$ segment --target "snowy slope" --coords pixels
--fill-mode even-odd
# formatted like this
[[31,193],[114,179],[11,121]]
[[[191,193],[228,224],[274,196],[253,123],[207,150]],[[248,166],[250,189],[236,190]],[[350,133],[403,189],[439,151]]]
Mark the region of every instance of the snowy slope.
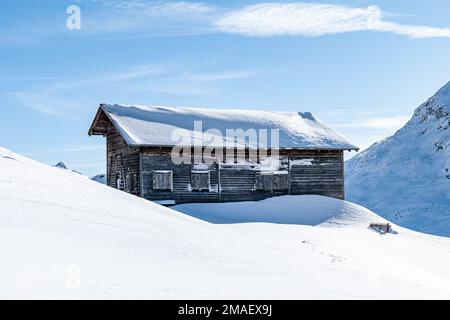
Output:
[[416,109],[412,118],[407,124],[394,135],[372,146],[363,152],[346,162],[346,191],[347,199],[365,206],[378,213],[390,220],[409,228],[433,234],[450,236],[450,82],[426,102]]
[[[4,149],[0,150],[0,298],[270,298],[450,298],[450,240],[413,232],[394,226],[398,234],[380,235],[367,229],[366,222],[379,218],[369,211],[345,202],[327,201],[317,197],[287,198],[272,207],[279,212],[285,210],[288,217],[297,212],[314,211],[321,215],[319,223],[311,222],[307,225],[293,225],[266,223],[210,224],[107,187],[75,173],[47,166],[20,156]],[[247,203],[238,209],[257,208],[255,203]]]

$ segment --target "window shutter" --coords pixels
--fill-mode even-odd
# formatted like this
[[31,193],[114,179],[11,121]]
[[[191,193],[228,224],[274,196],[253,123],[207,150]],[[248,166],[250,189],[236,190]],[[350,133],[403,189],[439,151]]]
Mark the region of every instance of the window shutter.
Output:
[[137,191],[137,175],[135,174],[127,174],[126,177],[126,188],[127,192],[131,193]]
[[263,179],[263,190],[266,191],[270,191],[270,193],[273,189],[273,176],[272,174],[262,175]]
[[273,178],[273,189],[276,190],[281,191],[290,189],[289,188],[289,175],[286,173],[276,173]]
[[255,178],[256,182],[255,180],[255,186],[256,190],[263,190],[263,182],[261,174],[256,174]]
[[256,189],[261,191],[265,191],[272,192],[273,188],[273,174],[271,173],[260,173],[255,176],[256,182]]
[[159,190],[172,191],[172,171],[153,171],[153,189],[155,190]]
[[200,191],[205,190],[209,190],[210,186],[210,172],[208,171],[201,171],[203,172],[196,171],[192,171],[191,174],[191,188],[194,190]]
[[138,181],[137,174],[133,174],[133,183],[132,185],[133,191],[137,192],[138,190]]
[[126,186],[127,192],[132,192],[133,190],[132,191],[133,185],[133,176],[129,174],[127,174],[126,177]]

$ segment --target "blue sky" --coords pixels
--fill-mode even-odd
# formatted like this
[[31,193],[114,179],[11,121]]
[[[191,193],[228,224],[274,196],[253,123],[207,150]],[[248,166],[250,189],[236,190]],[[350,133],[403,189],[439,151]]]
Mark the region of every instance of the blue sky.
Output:
[[[69,167],[89,175],[104,172],[104,138],[87,136],[87,131],[99,103],[154,104],[162,105],[241,108],[287,111],[310,111],[362,148],[396,131],[411,115],[414,109],[450,79],[450,22],[448,15],[450,4],[447,0],[413,1],[279,1],[275,3],[252,1],[149,1],[145,0],[19,1],[5,0],[0,5],[0,145],[49,164],[64,161]],[[74,4],[81,8],[81,30],[66,29],[67,7]]]

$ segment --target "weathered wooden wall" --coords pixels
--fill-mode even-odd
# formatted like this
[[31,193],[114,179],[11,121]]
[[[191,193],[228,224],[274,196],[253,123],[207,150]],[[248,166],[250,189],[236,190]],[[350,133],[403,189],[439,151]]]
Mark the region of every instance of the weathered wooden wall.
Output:
[[[282,170],[289,170],[289,189],[281,191],[271,191],[255,190],[256,175],[260,172],[255,168],[249,165],[225,164],[218,165],[216,164],[208,165],[211,179],[210,191],[191,191],[191,171],[196,168],[191,164],[176,165],[171,161],[170,149],[156,148],[141,149],[140,158],[141,176],[142,182],[141,197],[151,200],[173,200],[178,203],[189,202],[243,201],[250,200],[258,200],[273,196],[288,194],[300,195],[305,194],[315,194],[344,199],[343,170],[343,151],[282,151],[280,155]],[[153,170],[173,170],[173,192],[153,190],[153,183],[152,174]]]
[[135,195],[140,195],[140,154],[139,149],[131,148],[129,147],[121,136],[111,124],[106,135],[107,145],[107,185],[118,189],[123,190]]
[[[143,187],[141,191],[143,198],[150,200],[173,200],[177,202],[211,202],[218,201],[218,184],[217,165],[211,164],[205,169],[210,171],[210,191],[191,191],[191,172],[195,167],[191,164],[182,164],[178,165],[173,163],[171,159],[170,151],[157,149],[144,149],[141,153],[141,164]],[[153,179],[152,175],[154,170],[169,170],[173,171],[173,192],[153,190]]]
[[292,151],[289,156],[289,160],[291,184],[291,194],[297,195],[304,194],[314,194],[332,197],[340,199],[344,199],[344,180],[343,151]]
[[[273,196],[289,194],[289,190],[285,191],[275,191],[277,190],[270,191],[258,190],[256,187],[256,175],[260,173],[257,166],[233,164],[221,164],[220,169],[221,192],[220,199],[222,201],[238,201],[259,200]],[[280,156],[281,167],[280,170],[288,170],[288,156]]]

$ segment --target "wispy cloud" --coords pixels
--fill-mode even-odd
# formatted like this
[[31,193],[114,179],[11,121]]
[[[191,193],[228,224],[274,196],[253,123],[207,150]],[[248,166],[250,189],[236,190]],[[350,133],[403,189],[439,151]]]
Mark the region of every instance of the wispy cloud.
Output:
[[246,78],[258,75],[269,72],[271,73],[276,71],[268,71],[246,70],[231,70],[227,71],[211,73],[186,73],[185,76],[187,79],[199,81],[211,81],[232,80]]
[[335,127],[346,128],[364,128],[376,130],[389,130],[387,131],[397,130],[404,126],[410,118],[410,116],[400,116],[388,117],[372,116],[367,117],[363,117],[350,122],[337,123]]
[[94,0],[99,7],[99,11],[91,18],[87,17],[85,25],[87,32],[109,32],[131,30],[147,30],[167,34],[197,34],[221,32],[264,37],[289,35],[311,37],[361,31],[387,32],[414,38],[431,38],[435,37],[450,38],[450,28],[414,25],[405,25],[383,19],[386,15],[397,16],[402,14],[385,14],[378,6],[358,7],[352,7],[328,4],[295,2],[291,3],[263,3],[247,6],[234,10],[198,2],[178,1],[180,2],[137,0],[133,1],[113,0]]
[[187,35],[208,33],[214,31],[210,26],[219,8],[200,2],[176,1],[162,1],[136,0],[132,1],[116,0],[85,0],[81,2],[88,6],[89,13],[83,19],[82,32],[98,34],[96,33],[139,31],[151,35]]
[[27,153],[26,155],[31,157],[34,156],[39,156],[56,155],[64,153],[82,153],[100,151],[104,151],[106,147],[102,144],[83,144],[81,145],[64,145],[57,148],[50,148],[41,150],[38,152]]
[[39,43],[50,38],[71,36],[91,36],[109,34],[114,34],[116,40],[121,35],[138,38],[169,36],[183,36],[226,33],[248,36],[264,37],[281,36],[297,36],[312,37],[362,31],[383,32],[405,36],[413,39],[424,38],[450,38],[450,28],[398,23],[392,20],[403,14],[399,13],[392,14],[382,11],[378,6],[354,7],[330,4],[297,2],[287,3],[270,2],[234,8],[219,6],[202,2],[154,0],[77,0],[83,12],[81,29],[74,32],[66,30],[61,22],[61,16],[54,13],[44,16],[30,17],[30,23],[24,24],[22,20],[11,24],[12,30],[0,31],[0,42],[16,43],[21,45]]
[[345,136],[347,137],[362,150],[366,149],[374,143],[394,134],[398,130],[402,128],[408,121],[411,117],[411,115],[385,114],[371,110],[345,110],[343,109],[337,112],[325,112],[323,115],[325,120]]
[[40,112],[72,120],[83,117],[86,112],[102,102],[124,102],[122,97],[129,97],[129,92],[133,92],[133,96],[137,96],[147,100],[133,101],[125,101],[129,103],[151,103],[150,97],[155,93],[186,96],[207,95],[217,91],[220,82],[235,79],[246,78],[277,71],[253,70],[221,70],[207,73],[187,71],[181,68],[164,65],[140,65],[112,73],[92,75],[86,75],[73,80],[61,80],[11,93],[8,95],[11,100]]
[[91,2],[98,4],[106,8],[114,8],[122,11],[130,11],[132,12],[139,11],[145,14],[152,15],[179,15],[200,13],[208,13],[215,10],[215,7],[209,5],[201,2],[197,2],[177,1],[179,2],[156,0],[151,1],[139,0],[91,0]]
[[264,3],[249,6],[230,12],[216,20],[214,24],[219,31],[250,36],[256,36],[263,37],[289,35],[295,36],[316,37],[327,35],[360,31],[370,31],[387,32],[407,36],[411,38],[428,38],[437,37],[450,38],[450,28],[443,28],[424,26],[405,25],[383,20],[381,8],[374,6],[363,8],[354,8],[345,6],[313,3],[290,3],[286,4],[276,3]]
[[407,121],[411,118],[408,116],[401,116],[397,117],[393,117],[377,118],[369,119],[362,123],[361,127],[377,129],[381,129],[392,130],[399,129],[407,123]]
[[15,102],[31,108],[36,111],[69,119],[77,118],[82,112],[91,106],[98,103],[94,95],[90,95],[90,89],[95,87],[98,91],[109,90],[116,84],[121,83],[123,84],[141,79],[156,77],[163,74],[167,71],[163,66],[153,65],[143,65],[114,73],[90,76],[73,80],[61,80],[44,85],[40,85],[23,91],[10,93],[9,98]]

